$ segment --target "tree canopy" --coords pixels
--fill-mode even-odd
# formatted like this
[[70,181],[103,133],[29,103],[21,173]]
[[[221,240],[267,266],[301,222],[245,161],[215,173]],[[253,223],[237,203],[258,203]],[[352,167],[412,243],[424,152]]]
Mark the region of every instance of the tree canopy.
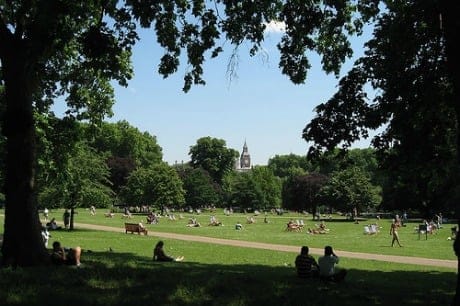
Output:
[[[202,77],[204,60],[219,55],[226,40],[237,47],[247,40],[250,45],[250,54],[254,55],[260,49],[266,24],[272,21],[284,23],[286,30],[277,46],[280,51],[279,69],[295,83],[305,82],[309,68],[308,51],[314,51],[321,55],[323,70],[338,75],[341,64],[352,52],[347,34],[361,33],[363,24],[371,20],[378,21],[375,34],[382,43],[392,42],[385,47],[399,56],[407,52],[414,55],[411,45],[421,52],[407,62],[410,56],[401,56],[388,64],[393,74],[409,75],[407,85],[412,84],[418,67],[430,66],[433,61],[445,59],[445,83],[451,83],[451,105],[454,109],[457,122],[460,117],[460,68],[458,39],[460,34],[457,15],[460,7],[458,1],[380,1],[376,0],[330,1],[255,1],[249,0],[237,1],[207,0],[187,1],[100,0],[88,1],[41,0],[37,1],[0,1],[0,40],[1,82],[5,87],[4,99],[5,115],[2,121],[2,132],[6,138],[6,166],[5,187],[7,214],[5,218],[5,236],[2,251],[4,264],[35,265],[45,262],[47,255],[40,241],[38,217],[34,215],[35,204],[35,140],[34,109],[46,112],[56,96],[67,94],[68,115],[77,119],[97,121],[110,113],[113,102],[113,90],[110,81],[115,80],[125,86],[132,73],[129,61],[132,46],[137,40],[136,26],[154,28],[158,44],[165,50],[157,71],[165,77],[176,72],[181,60],[185,58],[189,67],[184,76],[184,91],[188,91],[193,84],[206,84]],[[342,111],[336,113],[336,121],[333,127],[347,144],[366,134],[367,127],[374,128],[394,118],[393,113],[399,109],[397,104],[383,103],[380,112],[372,112],[360,95],[353,95],[353,86],[344,91],[346,99],[335,99]],[[317,119],[316,123],[324,128],[318,132],[317,142],[330,149],[333,144],[325,133],[329,126]],[[389,89],[388,101],[403,101],[377,74],[373,84],[382,89]],[[375,116],[370,122],[352,114],[355,107]],[[457,130],[457,157],[460,162],[460,136]],[[351,72],[358,80],[365,76],[356,69]],[[456,241],[456,253],[460,256],[460,242]],[[437,54],[436,58],[425,57],[424,53]],[[347,125],[346,118],[352,118],[352,125]],[[374,56],[377,63],[384,57]],[[18,237],[18,232],[29,233]],[[31,258],[30,251],[38,255]],[[21,231],[14,225],[21,224]],[[30,216],[25,223],[24,215]],[[364,84],[358,81],[357,88]]]
[[305,172],[305,173],[310,171],[312,167],[310,162],[308,161],[307,156],[301,156],[293,154],[287,155],[276,155],[268,160],[268,167],[272,170],[275,175],[282,178],[287,177],[294,173]]
[[159,163],[147,168],[140,168],[132,172],[129,177],[125,186],[121,192],[121,196],[122,200],[126,206],[140,206],[144,205],[151,206],[155,208],[163,210],[164,207],[182,207],[185,201],[184,198],[185,192],[183,188],[183,184],[176,171],[165,163]]
[[101,152],[107,152],[111,157],[126,158],[131,159],[138,166],[147,167],[151,165],[162,161],[162,148],[158,145],[156,137],[146,132],[142,132],[128,123],[129,122],[123,120],[115,123],[101,122],[97,128],[91,125],[86,125],[86,136],[92,147]]
[[237,158],[238,158],[238,153],[236,150],[226,147],[226,142],[222,139],[213,138],[208,136],[198,139],[196,145],[191,146],[190,149],[189,154],[191,158],[191,163],[192,167],[200,167],[208,172],[216,183],[221,184],[224,175],[233,169]]
[[370,178],[363,171],[356,167],[350,167],[350,168],[332,173],[330,179],[322,187],[318,195],[319,198],[330,207],[339,211],[351,213],[356,209],[359,212],[373,210],[381,203],[381,189],[378,187],[371,184]]
[[282,195],[285,208],[300,211],[312,211],[313,217],[316,215],[318,207],[324,203],[320,203],[321,188],[327,183],[329,178],[326,175],[318,173],[312,173],[310,174],[293,176],[288,178],[288,179],[284,186]]
[[[358,139],[368,136],[368,130],[383,127],[373,138],[372,143],[377,150],[380,167],[386,171],[390,177],[385,185],[384,207],[395,209],[402,205],[406,208],[422,209],[427,216],[440,209],[448,210],[453,200],[445,195],[455,193],[459,170],[457,155],[458,119],[452,81],[448,67],[447,44],[444,31],[443,15],[437,10],[436,1],[427,1],[422,4],[407,1],[390,4],[377,21],[372,39],[367,42],[365,55],[357,61],[352,70],[340,81],[339,90],[330,100],[317,106],[317,116],[307,126],[304,131],[304,139],[315,142],[310,151],[311,156],[324,149],[330,150],[341,144],[346,148]],[[370,95],[368,88],[372,87],[374,94]]]
[[227,206],[231,206],[252,209],[268,209],[281,206],[281,189],[282,183],[281,178],[275,176],[270,168],[266,166],[256,166],[248,172],[240,172],[234,171],[225,175],[223,182],[223,189]]
[[[328,101],[317,106],[317,116],[305,127],[303,136],[306,140],[315,142],[308,153],[313,157],[323,150],[331,150],[340,145],[346,149],[358,139],[368,137],[368,130],[382,129],[373,139],[372,144],[378,151],[380,165],[388,171],[390,179],[384,186],[384,206],[394,208],[397,201],[424,210],[426,214],[438,209],[449,209],[449,205],[458,202],[460,153],[460,133],[458,127],[460,119],[459,75],[458,44],[453,43],[459,38],[459,26],[457,13],[460,6],[457,2],[434,1],[381,1],[386,6],[375,18],[375,27],[372,38],[367,42],[364,56],[357,60],[352,70],[340,81],[338,92]],[[457,281],[457,293],[454,304],[459,304],[460,281]],[[455,253],[460,256],[460,242],[454,241]],[[456,212],[457,220],[460,215],[458,203],[450,207]],[[373,95],[369,94],[368,88],[373,88]]]
[[207,171],[201,168],[182,167],[175,170],[177,170],[182,181],[185,194],[185,204],[195,209],[205,206],[219,206],[221,199],[221,189],[219,185],[215,183]]

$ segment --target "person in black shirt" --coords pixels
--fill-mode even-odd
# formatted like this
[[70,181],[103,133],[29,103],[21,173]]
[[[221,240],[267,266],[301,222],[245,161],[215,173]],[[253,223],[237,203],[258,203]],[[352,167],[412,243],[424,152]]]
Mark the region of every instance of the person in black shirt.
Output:
[[300,278],[318,277],[319,275],[319,268],[318,264],[314,258],[310,255],[309,254],[309,250],[308,246],[303,246],[302,245],[300,254],[296,256],[295,263],[297,274]]
[[181,261],[185,258],[182,256],[180,256],[176,258],[171,257],[165,254],[164,250],[163,249],[164,243],[163,241],[159,241],[156,245],[154,249],[153,256],[153,260],[156,261]]

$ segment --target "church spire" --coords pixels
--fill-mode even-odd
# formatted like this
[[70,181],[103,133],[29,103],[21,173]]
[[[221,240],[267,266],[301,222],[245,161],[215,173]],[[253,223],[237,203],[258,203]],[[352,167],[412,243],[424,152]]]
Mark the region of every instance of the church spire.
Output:
[[247,170],[251,168],[251,160],[246,140],[244,142],[243,149],[240,159],[240,169],[245,170]]

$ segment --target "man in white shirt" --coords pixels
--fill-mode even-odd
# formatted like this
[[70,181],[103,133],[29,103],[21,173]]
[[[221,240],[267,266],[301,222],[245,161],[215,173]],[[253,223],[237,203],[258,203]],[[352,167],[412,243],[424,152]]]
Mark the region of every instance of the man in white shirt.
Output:
[[324,256],[321,256],[318,260],[319,267],[320,271],[320,278],[324,280],[337,282],[341,282],[345,277],[348,272],[344,269],[335,269],[335,265],[339,263],[339,257],[335,255],[331,246],[326,246]]

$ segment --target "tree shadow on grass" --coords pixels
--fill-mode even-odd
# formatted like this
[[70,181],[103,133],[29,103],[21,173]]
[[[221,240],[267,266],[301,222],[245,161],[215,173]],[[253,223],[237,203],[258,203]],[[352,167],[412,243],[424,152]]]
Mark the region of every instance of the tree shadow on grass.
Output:
[[90,252],[85,254],[85,260],[82,268],[57,266],[34,268],[0,269],[0,305],[61,305],[72,306],[93,305],[97,306],[132,305],[188,305],[192,306],[213,305],[351,305],[449,305],[454,294],[456,277],[455,272],[423,272],[405,271],[383,272],[379,271],[349,270],[346,280],[340,284],[324,283],[316,279],[298,279],[291,268],[245,264],[241,265],[227,265],[205,264],[193,262],[174,262],[160,263],[129,253],[99,252]]

